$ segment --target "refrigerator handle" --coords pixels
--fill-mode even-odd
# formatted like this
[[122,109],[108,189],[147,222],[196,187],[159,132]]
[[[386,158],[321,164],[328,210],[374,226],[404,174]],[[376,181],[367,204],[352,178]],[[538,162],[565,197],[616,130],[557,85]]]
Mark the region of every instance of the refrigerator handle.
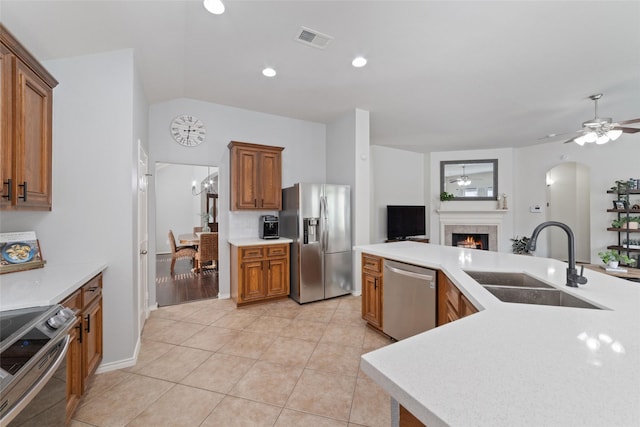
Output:
[[327,217],[327,201],[325,196],[320,196],[321,224],[321,228],[322,232],[321,237],[321,250],[324,252],[327,248],[328,231],[327,222],[328,218]]

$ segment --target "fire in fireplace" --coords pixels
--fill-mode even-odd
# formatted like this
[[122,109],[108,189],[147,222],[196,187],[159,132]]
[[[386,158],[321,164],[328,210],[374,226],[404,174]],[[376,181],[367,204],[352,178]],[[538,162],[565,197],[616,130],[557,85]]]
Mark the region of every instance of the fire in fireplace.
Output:
[[452,246],[474,249],[489,250],[489,234],[473,233],[452,233]]

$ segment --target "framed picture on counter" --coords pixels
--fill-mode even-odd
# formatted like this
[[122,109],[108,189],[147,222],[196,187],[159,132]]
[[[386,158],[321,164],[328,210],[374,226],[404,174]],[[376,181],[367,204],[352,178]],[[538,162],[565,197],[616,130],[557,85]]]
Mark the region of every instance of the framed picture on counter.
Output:
[[626,200],[615,200],[614,202],[613,200],[614,209],[621,210],[626,210],[628,205]]
[[43,259],[40,247],[39,242],[34,231],[19,232],[0,233],[0,274],[26,270],[44,267],[45,262]]

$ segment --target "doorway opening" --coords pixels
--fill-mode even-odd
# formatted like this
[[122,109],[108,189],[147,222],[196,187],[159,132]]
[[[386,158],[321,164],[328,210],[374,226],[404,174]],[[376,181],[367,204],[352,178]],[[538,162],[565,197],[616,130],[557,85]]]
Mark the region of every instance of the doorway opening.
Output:
[[[218,184],[219,168],[211,166],[189,165],[157,162],[155,172],[155,198],[156,228],[155,232],[156,276],[156,300],[159,307],[210,298],[217,298],[219,291],[219,265],[217,256],[199,266],[198,260],[203,257],[205,252],[210,253],[212,249],[200,244],[201,233],[210,233],[214,235],[215,248],[218,248]],[[174,235],[175,247],[186,246],[192,250],[183,251],[187,256],[181,257],[171,242],[170,233]]]

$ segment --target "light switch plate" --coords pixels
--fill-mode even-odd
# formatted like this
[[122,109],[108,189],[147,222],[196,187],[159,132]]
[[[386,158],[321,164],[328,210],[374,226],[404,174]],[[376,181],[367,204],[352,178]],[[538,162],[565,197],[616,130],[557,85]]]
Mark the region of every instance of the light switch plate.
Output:
[[534,206],[530,206],[530,212],[533,213],[542,213],[543,211],[543,209],[541,205],[532,205]]

